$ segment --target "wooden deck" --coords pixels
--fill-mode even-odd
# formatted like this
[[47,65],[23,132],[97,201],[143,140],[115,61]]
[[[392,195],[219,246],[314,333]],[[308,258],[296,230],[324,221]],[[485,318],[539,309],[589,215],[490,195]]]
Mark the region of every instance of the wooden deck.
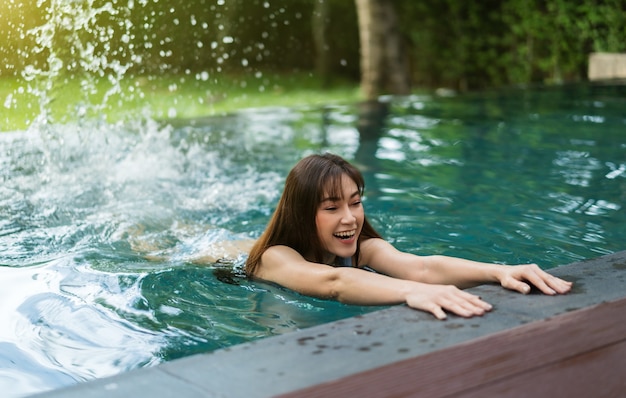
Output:
[[445,349],[352,375],[338,380],[285,394],[280,397],[382,397],[537,397],[541,396],[564,397],[626,397],[626,298],[568,313],[480,338]]

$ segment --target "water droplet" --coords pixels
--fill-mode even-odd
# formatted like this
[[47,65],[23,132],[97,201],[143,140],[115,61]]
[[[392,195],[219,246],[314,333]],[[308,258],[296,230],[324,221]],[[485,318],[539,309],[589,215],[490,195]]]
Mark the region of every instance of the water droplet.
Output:
[[196,78],[203,81],[207,81],[208,80],[210,76],[208,72],[207,71],[203,71],[199,75],[198,74]]
[[9,109],[13,101],[13,95],[10,93],[6,98],[4,103],[4,107]]

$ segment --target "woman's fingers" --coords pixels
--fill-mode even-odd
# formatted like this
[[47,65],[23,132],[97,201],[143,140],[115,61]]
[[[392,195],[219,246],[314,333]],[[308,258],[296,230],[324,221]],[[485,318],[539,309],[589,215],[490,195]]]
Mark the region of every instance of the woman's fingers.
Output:
[[526,283],[516,279],[512,278],[508,279],[504,279],[501,283],[504,288],[517,291],[523,294],[527,294],[531,291],[531,287]]
[[456,288],[452,288],[447,297],[442,298],[441,307],[448,311],[460,316],[465,317],[482,316],[486,312],[491,310],[492,306],[477,296],[463,291]]
[[539,270],[534,267],[529,267],[529,271],[526,276],[526,279],[542,292],[548,295],[553,295],[557,294],[555,290],[550,287],[546,282],[545,277],[543,274],[547,275],[549,274],[542,272],[544,271]]
[[550,274],[544,271],[534,264],[528,264],[530,265],[514,266],[510,268],[511,272],[508,277],[502,281],[502,286],[509,289],[516,290],[522,293],[526,294],[530,292],[530,286],[523,281],[529,282],[537,288],[543,293],[549,295],[564,294],[571,291],[572,283],[561,279]]
[[432,313],[436,318],[442,320],[447,318],[446,312],[455,314],[462,317],[482,316],[486,312],[491,310],[492,306],[477,296],[459,289],[453,286],[433,285],[423,285],[407,298],[407,303],[410,307]]
[[549,277],[547,281],[547,282],[553,290],[560,294],[564,294],[570,291],[572,287],[573,283],[559,278],[549,274],[548,273]]
[[430,312],[438,319],[441,320],[443,320],[447,318],[447,316],[443,309],[439,306],[438,305],[434,305],[431,310]]

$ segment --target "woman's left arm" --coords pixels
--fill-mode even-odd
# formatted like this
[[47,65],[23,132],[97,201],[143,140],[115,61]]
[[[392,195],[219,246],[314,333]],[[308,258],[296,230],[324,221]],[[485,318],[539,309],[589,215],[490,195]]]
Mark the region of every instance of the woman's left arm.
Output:
[[513,265],[502,265],[486,263],[439,255],[427,256],[419,256],[397,250],[389,243],[381,239],[368,239],[361,244],[362,260],[362,265],[367,265],[379,272],[398,278],[433,284],[454,285],[460,288],[465,288],[484,283],[499,283],[505,288],[521,292],[525,294],[530,292],[532,284],[545,294],[551,295],[567,293],[572,288],[572,283],[554,276],[542,270],[535,264]]

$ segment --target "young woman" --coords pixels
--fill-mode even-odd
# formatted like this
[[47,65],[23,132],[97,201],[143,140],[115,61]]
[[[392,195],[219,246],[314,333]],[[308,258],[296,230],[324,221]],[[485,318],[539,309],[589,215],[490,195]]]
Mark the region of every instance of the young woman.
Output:
[[[573,284],[546,273],[534,264],[510,266],[483,263],[443,256],[419,256],[399,251],[382,239],[366,219],[361,201],[364,189],[364,179],[357,169],[339,156],[325,154],[308,156],[295,165],[287,177],[283,194],[267,228],[251,249],[245,268],[247,276],[275,283],[303,294],[347,303],[365,305],[385,305],[405,303],[412,308],[429,312],[439,319],[446,319],[446,311],[465,317],[480,316],[493,307],[480,298],[460,289],[487,282],[499,283],[505,288],[528,294],[531,283],[544,293],[551,295],[567,293]],[[377,272],[367,271],[365,266]]]

